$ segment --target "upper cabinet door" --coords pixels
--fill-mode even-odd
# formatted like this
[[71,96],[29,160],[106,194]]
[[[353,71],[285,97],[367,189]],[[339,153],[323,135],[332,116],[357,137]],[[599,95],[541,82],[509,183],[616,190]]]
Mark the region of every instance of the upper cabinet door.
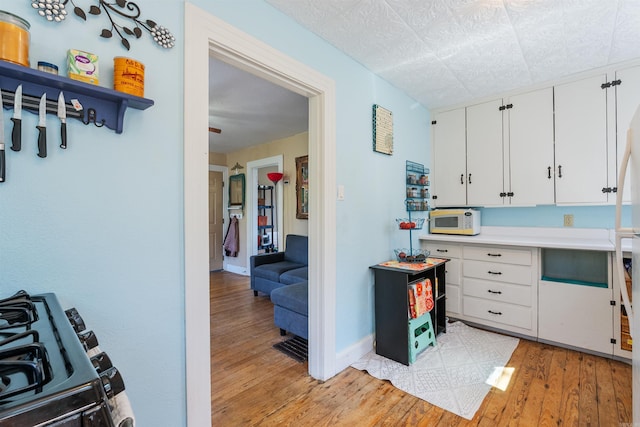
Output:
[[511,205],[529,206],[533,205],[554,203],[554,157],[553,88],[539,90],[509,97],[504,103],[510,107],[504,110],[508,117],[506,124],[509,143],[509,150],[504,153],[509,158],[505,162],[505,189],[511,195],[510,200]]
[[[629,125],[634,114],[640,105],[640,66],[637,66],[617,71],[615,75],[616,80],[620,80],[620,83],[615,86],[616,96],[616,146],[617,155],[616,182],[611,185],[617,188],[617,178],[626,144],[626,136]],[[623,192],[623,202],[631,202],[630,181],[630,169],[628,166]]]
[[607,128],[606,91],[600,87],[606,82],[606,74],[593,77],[555,87],[555,138],[556,168],[556,203],[591,203],[606,204],[608,195],[601,190],[608,186],[607,165]]
[[467,200],[469,206],[500,206],[504,204],[503,171],[503,115],[500,109],[503,103],[501,99],[467,107]]
[[434,115],[433,134],[433,152],[434,156],[433,179],[433,186],[432,193],[434,197],[432,205],[436,207],[451,206],[464,206],[466,202],[466,160],[465,107],[454,110],[443,112]]

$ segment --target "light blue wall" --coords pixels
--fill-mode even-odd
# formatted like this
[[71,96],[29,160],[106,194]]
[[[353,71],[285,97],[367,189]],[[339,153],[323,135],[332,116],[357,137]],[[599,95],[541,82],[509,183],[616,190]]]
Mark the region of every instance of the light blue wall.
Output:
[[[34,68],[39,60],[56,63],[65,74],[64,59],[68,48],[85,50],[99,55],[101,86],[112,87],[113,56],[130,56],[146,64],[146,95],[156,103],[146,111],[128,110],[124,122],[124,132],[119,135],[109,129],[86,126],[71,118],[68,124],[69,147],[66,151],[59,149],[59,122],[53,114],[48,116],[48,158],[36,157],[36,115],[25,113],[23,120],[23,149],[17,153],[7,149],[7,182],[0,185],[0,294],[5,295],[22,288],[32,293],[56,292],[64,308],[75,306],[123,375],[140,426],[185,426],[185,388],[182,152],[182,63],[183,1],[137,1],[145,19],[151,19],[168,28],[179,38],[175,49],[168,51],[156,46],[146,32],[141,39],[132,41],[129,53],[116,41],[99,37],[101,28],[110,26],[106,17],[88,15],[86,23],[71,15],[61,24],[50,23],[38,16],[30,1],[0,0],[0,8],[21,16],[31,23],[31,63]],[[4,111],[5,133],[10,132],[10,111]],[[74,2],[85,7],[90,2]]]
[[[137,0],[145,19],[152,19],[170,29],[177,38],[177,46],[168,52],[155,46],[146,34],[127,52],[114,40],[101,39],[98,34],[106,23],[103,17],[89,16],[86,23],[71,15],[63,24],[49,23],[37,16],[28,1],[0,0],[0,8],[24,17],[32,23],[31,61],[44,60],[62,65],[67,48],[83,49],[101,56],[101,86],[110,87],[113,56],[131,56],[146,64],[146,95],[156,102],[148,111],[128,110],[122,135],[69,120],[69,149],[62,151],[55,146],[56,117],[50,116],[50,154],[45,160],[35,157],[35,116],[27,113],[24,120],[24,149],[17,154],[7,149],[8,181],[0,186],[0,292],[4,294],[23,288],[33,293],[55,291],[65,307],[76,306],[123,374],[140,426],[186,426],[185,404],[183,178],[182,79],[183,57],[183,0]],[[423,107],[260,0],[197,0],[192,3],[335,80],[337,91],[337,161],[327,172],[336,174],[337,183],[345,185],[345,200],[337,203],[337,349],[338,353],[373,332],[373,285],[369,266],[391,257],[393,248],[408,246],[408,233],[397,230],[393,219],[404,216],[404,166],[407,159],[430,165],[430,115]],[[547,208],[484,210],[484,225],[560,226],[563,209]],[[394,112],[394,155],[388,156],[372,152],[371,104],[378,104]],[[611,208],[573,208],[576,227],[610,226]]]
[[[488,208],[482,209],[482,226],[543,227],[563,227],[564,214],[574,214],[574,228],[615,228],[615,206],[539,206],[534,208]],[[629,227],[631,223],[631,206],[623,206],[621,220],[623,227]]]
[[[393,256],[393,247],[408,246],[408,234],[395,230],[395,218],[404,216],[404,196],[405,162],[409,159],[426,164],[429,162],[430,116],[427,110],[389,84],[374,76],[360,65],[314,35],[301,28],[291,20],[261,1],[219,1],[197,0],[192,3],[329,77],[335,81],[337,96],[337,157],[335,166],[329,165],[329,171],[335,171],[337,183],[345,185],[345,200],[337,202],[337,295],[337,352],[345,349],[373,332],[373,283],[369,266]],[[394,126],[394,154],[390,156],[372,152],[372,104],[379,104],[393,112]]]

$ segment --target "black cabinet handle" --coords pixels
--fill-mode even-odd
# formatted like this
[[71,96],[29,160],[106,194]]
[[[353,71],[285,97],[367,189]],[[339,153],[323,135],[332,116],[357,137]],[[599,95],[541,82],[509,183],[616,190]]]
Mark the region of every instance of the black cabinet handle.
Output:
[[500,312],[496,312],[489,310],[488,309],[488,313],[496,315],[502,315],[502,313]]
[[551,166],[549,166],[548,169],[548,179],[549,179],[553,178],[551,176]]
[[499,291],[494,291],[489,289],[488,292],[492,294],[500,294],[503,292]]
[[488,271],[489,274],[496,275],[501,275],[502,273],[500,272]]
[[469,173],[468,176],[468,184],[471,184],[472,183],[471,178],[471,173]]
[[487,256],[494,257],[500,257],[503,256],[499,253],[495,254],[496,253],[487,253]]
[[558,169],[558,177],[561,178],[562,178],[561,164],[560,166],[559,164]]
[[461,174],[460,178],[460,182],[462,186],[464,183],[464,174]]
[[448,250],[444,249],[436,249],[437,252],[444,253],[448,252]]

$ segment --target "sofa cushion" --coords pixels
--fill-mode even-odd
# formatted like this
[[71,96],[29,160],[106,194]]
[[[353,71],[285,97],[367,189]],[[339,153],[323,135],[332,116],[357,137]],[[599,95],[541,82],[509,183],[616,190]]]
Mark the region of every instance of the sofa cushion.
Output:
[[280,282],[280,277],[283,273],[293,269],[304,267],[304,265],[293,262],[287,261],[278,262],[269,264],[264,264],[257,267],[253,270],[252,274],[257,277],[261,277],[276,282]]
[[284,284],[289,285],[295,284],[304,281],[308,280],[308,267],[303,267],[289,270],[281,274],[279,281]]
[[270,296],[272,302],[276,305],[284,307],[294,312],[308,316],[308,281],[281,287],[272,291]]
[[304,265],[308,265],[308,236],[294,235],[290,234],[286,236],[286,245],[284,259],[288,261]]

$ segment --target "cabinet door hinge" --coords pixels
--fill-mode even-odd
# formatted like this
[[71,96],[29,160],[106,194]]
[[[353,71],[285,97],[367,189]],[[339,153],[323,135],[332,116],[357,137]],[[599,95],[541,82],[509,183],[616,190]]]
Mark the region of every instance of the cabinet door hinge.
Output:
[[616,306],[616,302],[615,300],[611,300],[610,303],[611,306]]
[[611,344],[616,344],[617,342],[618,341],[614,338],[611,338],[610,341]]
[[620,85],[622,83],[620,79],[619,79],[604,83],[601,86],[602,89],[606,89],[612,86]]
[[438,122],[435,120],[434,120],[430,123],[433,125],[434,125]]

